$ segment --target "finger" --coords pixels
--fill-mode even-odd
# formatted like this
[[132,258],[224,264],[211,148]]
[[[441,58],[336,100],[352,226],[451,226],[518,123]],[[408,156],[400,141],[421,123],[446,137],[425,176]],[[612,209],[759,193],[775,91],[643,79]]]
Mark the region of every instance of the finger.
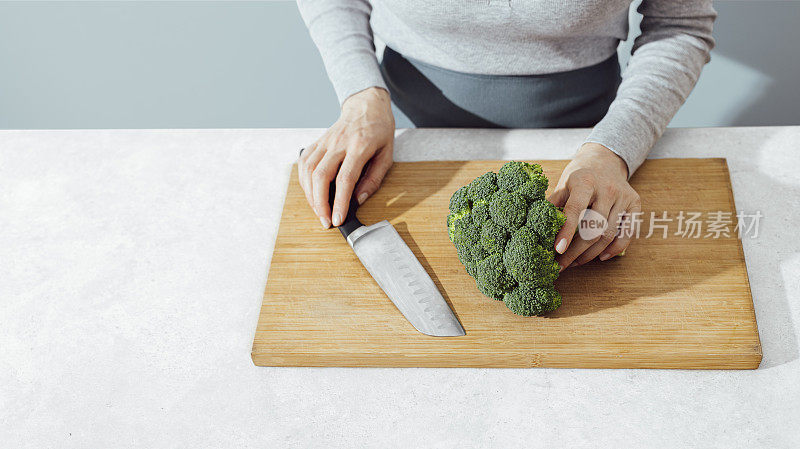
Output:
[[300,182],[306,196],[309,205],[314,211],[312,175],[313,171],[325,153],[324,148],[320,145],[315,143],[312,147],[303,152],[299,166]]
[[547,200],[557,207],[563,207],[568,197],[568,190],[564,187],[557,187]]
[[300,151],[297,162],[298,176],[298,181],[310,206],[310,197],[305,178],[305,161],[309,153],[314,151],[313,150],[315,143],[302,148]]
[[598,195],[598,192],[595,192],[595,198],[591,205],[591,210],[599,214],[606,219],[607,222],[611,220],[608,217],[611,210],[617,200],[617,194],[614,192],[609,192],[608,194]]
[[363,204],[365,200],[375,193],[379,188],[386,174],[393,163],[393,143],[390,142],[387,146],[377,152],[369,163],[363,176],[356,189],[357,199],[359,204]]
[[580,215],[588,206],[593,194],[593,189],[587,184],[583,183],[579,183],[569,189],[569,196],[565,203],[563,211],[566,217],[566,221],[564,225],[558,233],[555,240],[555,248],[558,253],[564,254],[571,243],[580,220]]
[[[561,270],[573,266],[575,261],[586,251],[598,241],[602,236],[602,234],[593,237],[587,240],[583,238],[579,232],[573,239],[565,253],[555,258],[561,267]],[[580,217],[583,219],[592,219],[591,215],[590,217]]]
[[556,260],[558,262],[561,271],[572,266],[574,261],[597,241],[599,237],[596,237],[590,240],[585,240],[577,236],[572,242],[564,254],[557,255]]
[[[604,220],[602,234],[596,236],[589,240],[584,239],[585,236],[579,233],[580,243],[575,242],[570,245],[569,254],[565,253],[564,261],[574,256],[565,267],[579,265],[578,261],[589,249],[600,241],[606,240],[606,247],[616,235],[612,232],[609,239],[604,233],[608,231],[609,219],[609,213],[618,196],[615,190],[609,189],[604,189],[601,194],[601,190],[595,189],[594,194],[594,199],[590,207],[593,213],[587,219],[594,220],[601,218]],[[584,223],[579,223],[580,227]]]
[[328,149],[325,154],[313,170],[312,175],[312,189],[313,207],[319,218],[322,225],[325,229],[329,228],[331,223],[329,200],[329,187],[330,183],[336,176],[341,162],[344,157],[344,152]]
[[302,165],[308,160],[310,156],[317,148],[321,146],[319,143],[323,141],[320,139],[302,149],[301,150],[298,156],[298,165]]
[[347,154],[343,161],[336,177],[336,186],[333,210],[332,215],[332,224],[335,226],[340,226],[348,212],[350,199],[361,172],[369,157],[369,151],[365,149],[352,151]]
[[617,237],[619,231],[618,227],[620,222],[621,216],[625,211],[625,204],[621,202],[617,202],[610,210],[607,217],[607,226],[603,233],[595,243],[587,249],[574,261],[572,265],[577,266],[584,264],[592,260],[603,252]]
[[[605,241],[606,246],[612,241],[615,236],[615,232],[608,230],[609,213],[618,195],[616,191],[610,190],[603,190],[601,196],[599,189],[594,189],[595,198],[591,205],[592,214],[588,218],[594,220],[600,217],[605,221],[605,228],[600,235],[594,237],[586,241],[579,232],[578,239],[573,241],[569,246],[568,250],[558,259],[562,268],[577,265],[577,260],[581,258],[589,249],[600,241]],[[606,235],[607,231],[611,235]]]
[[620,224],[623,230],[602,253],[600,256],[600,260],[607,260],[624,252],[631,242],[636,230],[631,227],[635,225],[632,221],[634,215],[632,214],[641,212],[641,205],[637,196],[635,200],[628,206],[627,211]]

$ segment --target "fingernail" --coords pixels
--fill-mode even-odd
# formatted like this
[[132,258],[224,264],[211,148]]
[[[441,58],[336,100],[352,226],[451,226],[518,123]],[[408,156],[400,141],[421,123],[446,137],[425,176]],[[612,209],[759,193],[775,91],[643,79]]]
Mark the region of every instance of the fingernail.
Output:
[[322,226],[323,229],[328,229],[330,226],[330,224],[326,218],[322,217],[320,217],[320,222]]
[[556,251],[560,254],[562,254],[566,251],[567,247],[567,242],[566,238],[562,238],[558,243],[556,247]]
[[608,260],[611,256],[610,254],[605,253],[599,256],[599,260],[602,261]]
[[564,266],[559,263],[559,273],[561,273],[565,268]]
[[359,204],[363,204],[363,203],[367,198],[367,193],[361,193],[358,197],[358,202]]
[[337,212],[333,215],[333,219],[332,222],[334,226],[340,226],[342,221],[341,214]]

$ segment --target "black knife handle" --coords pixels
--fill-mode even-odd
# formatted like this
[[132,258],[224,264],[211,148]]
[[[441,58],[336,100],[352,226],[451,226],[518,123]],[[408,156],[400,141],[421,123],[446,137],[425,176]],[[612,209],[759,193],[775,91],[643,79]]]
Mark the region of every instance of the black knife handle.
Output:
[[[338,228],[345,239],[354,231],[363,225],[357,218],[356,213],[359,205],[354,191],[350,198],[347,214],[342,223]],[[330,183],[329,192],[329,201],[331,209],[333,208],[336,189],[335,180]]]

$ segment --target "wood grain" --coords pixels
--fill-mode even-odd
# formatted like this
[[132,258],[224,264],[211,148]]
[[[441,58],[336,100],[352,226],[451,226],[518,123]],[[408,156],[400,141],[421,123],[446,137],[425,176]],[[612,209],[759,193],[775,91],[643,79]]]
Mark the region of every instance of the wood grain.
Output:
[[[644,238],[647,230],[629,247],[626,256],[565,271],[555,285],[563,293],[563,306],[547,317],[519,317],[510,312],[501,302],[482,297],[458,260],[444,227],[450,193],[486,171],[497,171],[504,161],[437,162],[395,163],[380,191],[359,210],[359,219],[367,225],[388,218],[413,251],[453,309],[468,334],[464,337],[440,338],[420,334],[403,317],[370,276],[337,230],[323,230],[307,205],[293,168],[252,349],[253,363],[264,366],[525,367],[755,369],[761,361],[761,349],[741,244],[733,231],[729,237],[692,239],[674,235],[678,223],[670,223],[668,238]],[[725,159],[663,159],[646,161],[631,182],[641,196],[646,218],[652,210],[675,218],[680,211],[736,213]],[[567,161],[540,161],[552,185]]]

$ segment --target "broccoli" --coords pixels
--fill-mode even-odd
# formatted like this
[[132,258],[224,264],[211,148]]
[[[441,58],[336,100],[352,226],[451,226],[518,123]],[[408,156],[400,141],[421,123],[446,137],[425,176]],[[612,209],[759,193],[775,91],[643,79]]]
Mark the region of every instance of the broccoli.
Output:
[[541,246],[536,238],[535,233],[529,228],[523,227],[514,234],[507,244],[503,256],[503,261],[512,277],[520,283],[530,283],[538,286],[552,284],[559,275],[559,267],[554,258],[554,253],[552,249]]
[[459,242],[465,241],[464,232],[468,232],[473,228],[471,218],[469,212],[469,208],[458,212],[449,214],[447,218],[447,224],[449,233],[449,237],[452,242],[458,246]]
[[513,313],[524,316],[540,315],[558,308],[561,303],[561,296],[552,285],[560,273],[553,247],[555,236],[565,222],[564,213],[543,198],[549,183],[540,165],[514,161],[504,164],[497,174],[489,171],[456,191],[451,197],[447,222],[449,236],[456,249],[458,257],[468,273],[474,278],[478,289],[483,295],[502,301]]
[[458,257],[460,262],[464,265],[467,272],[470,276],[475,277],[476,273],[476,263],[470,251],[465,251],[457,248]]
[[476,274],[475,279],[479,290],[486,296],[494,298],[498,300],[502,300],[506,291],[514,286],[514,281],[506,272],[501,254],[493,254],[478,262],[476,269]]
[[497,179],[498,178],[496,174],[492,172],[488,172],[474,179],[468,186],[468,197],[472,202],[481,201],[486,201],[498,190]]
[[516,314],[525,316],[538,315],[557,309],[561,303],[561,295],[553,286],[541,287],[537,287],[527,284],[520,284],[512,290],[506,293],[502,299],[506,306]]
[[530,201],[540,199],[544,199],[544,195],[548,185],[548,181],[542,170],[541,166],[537,164],[530,164],[523,162],[512,161],[506,164],[501,168],[497,177],[497,183],[500,189],[502,189],[520,194]]
[[489,220],[482,225],[480,237],[480,243],[487,252],[494,253],[502,254],[508,239],[508,232],[504,228]]
[[455,192],[452,196],[450,200],[449,208],[450,212],[455,213],[463,212],[470,209],[470,201],[468,197],[468,186],[463,186]]
[[512,231],[516,230],[525,223],[527,212],[527,203],[522,195],[504,190],[500,190],[492,195],[489,205],[489,211],[491,218],[495,223]]
[[535,232],[541,245],[547,248],[554,246],[555,236],[566,221],[565,215],[551,203],[547,200],[541,199],[532,202],[528,210],[526,225]]
[[490,220],[489,207],[489,203],[484,200],[479,200],[472,203],[471,216],[473,222],[481,224],[485,222]]

